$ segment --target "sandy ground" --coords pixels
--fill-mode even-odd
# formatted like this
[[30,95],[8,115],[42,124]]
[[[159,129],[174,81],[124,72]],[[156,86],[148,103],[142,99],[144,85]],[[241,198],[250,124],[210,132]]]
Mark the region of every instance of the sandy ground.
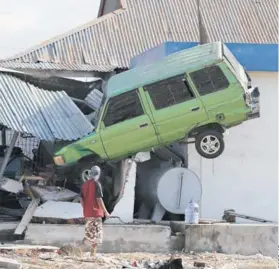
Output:
[[[89,257],[89,253],[86,253],[76,250],[71,253],[40,252],[35,250],[23,251],[25,250],[19,250],[15,251],[7,251],[0,254],[1,257],[9,258],[21,262],[22,266],[22,269],[68,269],[72,268],[83,269],[91,268],[106,269],[113,269],[122,268],[127,265],[128,269],[135,261],[139,268],[149,268],[147,267],[143,267],[144,264],[154,265],[156,262],[169,260],[170,255],[141,253],[121,254],[103,254],[95,260]],[[212,253],[194,254],[177,253],[173,256],[183,259],[185,269],[195,268],[193,265],[195,261],[206,263],[206,268],[223,269],[273,269],[278,268],[278,260],[263,256],[259,254],[258,255],[246,257],[237,255],[211,254]]]

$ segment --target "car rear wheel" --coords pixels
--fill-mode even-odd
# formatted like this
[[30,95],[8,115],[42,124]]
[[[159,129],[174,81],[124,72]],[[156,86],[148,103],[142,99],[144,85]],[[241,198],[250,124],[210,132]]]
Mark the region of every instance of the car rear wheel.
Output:
[[215,130],[209,130],[201,133],[196,136],[195,147],[199,154],[203,157],[209,159],[217,158],[218,157],[223,153],[225,145],[224,144],[223,135],[219,132]]
[[76,171],[74,176],[73,181],[74,182],[76,186],[80,188],[82,184],[90,179],[90,171],[93,165],[99,165],[93,160],[86,160],[78,163],[77,166]]

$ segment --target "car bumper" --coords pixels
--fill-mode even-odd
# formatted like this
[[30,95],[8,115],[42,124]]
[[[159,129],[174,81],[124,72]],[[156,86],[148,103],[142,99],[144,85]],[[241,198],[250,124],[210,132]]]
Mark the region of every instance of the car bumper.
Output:
[[259,112],[249,113],[247,115],[247,120],[255,119],[260,117],[260,112],[258,111]]
[[250,92],[250,98],[251,102],[249,106],[250,106],[251,111],[248,113],[247,114],[247,118],[248,120],[258,118],[260,117],[260,99],[259,101],[260,93],[258,87],[254,87]]
[[258,100],[257,102],[253,102],[251,105],[251,110],[248,114],[247,112],[247,120],[255,119],[260,117],[260,105]]

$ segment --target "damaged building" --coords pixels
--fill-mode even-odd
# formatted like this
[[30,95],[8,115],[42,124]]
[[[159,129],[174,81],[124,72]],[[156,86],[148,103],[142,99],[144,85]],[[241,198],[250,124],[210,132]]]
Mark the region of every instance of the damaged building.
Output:
[[[49,91],[50,97],[45,96],[36,99],[45,109],[38,109],[24,117],[25,123],[9,119],[9,116],[19,117],[7,112],[7,117],[1,118],[1,123],[15,132],[3,128],[2,134],[2,146],[17,140],[17,145],[21,145],[25,156],[32,159],[30,171],[41,177],[45,177],[44,173],[51,171],[52,155],[63,146],[91,132],[99,109],[106,95],[105,91],[108,79],[114,75],[139,66],[149,64],[180,50],[194,47],[200,44],[222,40],[233,53],[262,91],[262,113],[261,118],[237,127],[225,138],[228,142],[226,150],[222,156],[215,160],[208,160],[201,157],[193,150],[192,145],[178,144],[141,156],[131,162],[124,160],[105,169],[106,182],[110,185],[107,195],[113,216],[117,216],[127,223],[137,218],[160,220],[165,219],[180,219],[185,209],[184,203],[178,210],[167,198],[170,193],[180,191],[186,197],[195,196],[201,207],[202,218],[219,219],[226,208],[233,208],[244,213],[270,219],[277,219],[277,213],[269,207],[277,201],[277,192],[273,187],[277,181],[276,154],[277,135],[275,131],[265,132],[278,123],[276,106],[278,65],[276,58],[278,48],[276,44],[278,33],[276,16],[278,8],[274,1],[228,1],[222,4],[219,0],[209,1],[134,0],[110,1],[102,0],[100,6],[98,18],[15,56],[0,61],[0,65],[3,69],[0,75],[0,85],[8,92],[20,85],[30,91],[35,87]],[[153,183],[160,180],[166,182],[163,190],[155,195],[142,190],[142,179],[148,179],[144,184],[150,189],[154,188]],[[76,188],[88,175],[88,167],[84,167],[80,172],[79,182],[74,183],[74,187],[63,179],[58,185],[62,187],[67,183],[72,191],[79,192]],[[28,114],[28,107],[37,108],[35,103],[30,104],[28,99],[21,98],[24,109],[20,107],[16,110]],[[186,176],[183,189],[179,178],[181,165]],[[63,98],[64,106],[69,106],[70,114],[64,113],[59,103]],[[55,111],[45,103],[48,99],[55,100]],[[28,122],[34,114],[42,115],[37,118],[38,124]],[[158,201],[158,195],[167,199],[163,207]],[[83,77],[91,82],[81,82],[70,78]],[[16,168],[14,179],[22,176]],[[56,130],[53,126],[68,126]],[[174,183],[168,186],[168,176]],[[246,193],[253,185],[253,192]],[[19,137],[14,137],[18,132],[23,134]],[[50,203],[54,199],[42,199]],[[67,124],[63,118],[71,119]],[[77,209],[76,219],[81,212]],[[170,174],[166,173],[171,169],[175,169]],[[70,191],[71,201],[75,200]],[[39,167],[48,171],[38,171]],[[6,170],[5,176],[11,178]],[[52,114],[57,111],[62,114]],[[69,130],[69,125],[75,127]],[[167,188],[172,188],[168,194]],[[268,197],[262,193],[269,193]]]

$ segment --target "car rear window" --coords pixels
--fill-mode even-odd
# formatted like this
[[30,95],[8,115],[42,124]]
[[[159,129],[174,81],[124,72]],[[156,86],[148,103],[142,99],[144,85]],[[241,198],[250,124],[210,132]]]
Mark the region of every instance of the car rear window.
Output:
[[215,65],[216,66],[212,66],[204,68],[194,72],[190,73],[190,76],[195,86],[199,92],[200,95],[205,95],[218,91],[222,90],[228,87],[229,86],[229,82],[220,67]]

